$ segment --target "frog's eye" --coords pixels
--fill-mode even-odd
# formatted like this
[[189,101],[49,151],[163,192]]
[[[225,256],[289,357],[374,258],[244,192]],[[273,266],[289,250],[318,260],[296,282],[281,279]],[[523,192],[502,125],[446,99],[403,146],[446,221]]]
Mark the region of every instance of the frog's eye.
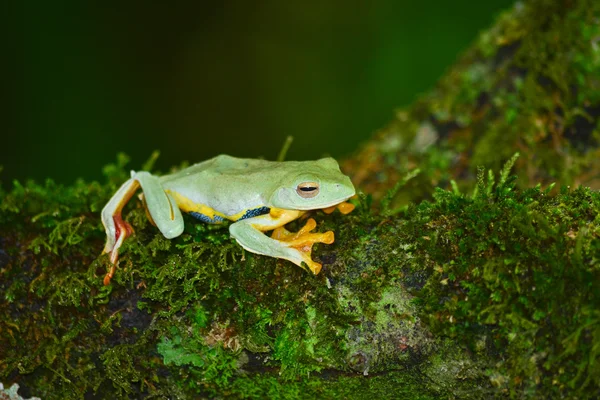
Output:
[[319,184],[316,182],[303,182],[298,185],[296,191],[298,195],[304,198],[311,198],[316,196],[319,192]]

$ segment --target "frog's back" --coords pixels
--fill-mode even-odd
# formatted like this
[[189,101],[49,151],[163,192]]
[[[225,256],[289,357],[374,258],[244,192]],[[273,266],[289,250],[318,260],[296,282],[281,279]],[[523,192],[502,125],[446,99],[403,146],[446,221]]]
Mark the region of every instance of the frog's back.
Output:
[[220,155],[210,159],[193,165],[175,173],[161,177],[161,182],[165,185],[169,185],[175,182],[179,182],[184,181],[188,182],[192,181],[197,184],[213,180],[217,180],[224,184],[224,179],[232,179],[232,183],[238,181],[242,181],[247,182],[255,179],[257,175],[263,175],[277,163],[275,162],[263,160],[238,158],[226,155]]
[[[177,201],[181,205],[180,198],[185,198],[198,207],[205,206],[227,217],[233,216],[250,209],[268,206],[264,186],[266,176],[275,173],[273,167],[277,163],[263,160],[237,158],[226,155],[220,155],[206,161],[191,166],[175,173],[161,177],[161,182],[165,190],[180,196]],[[182,208],[189,213],[191,206]]]
[[220,155],[213,158],[190,166],[172,174],[166,175],[161,177],[161,182],[168,182],[181,179],[189,176],[203,173],[215,169],[220,169],[235,168],[238,159],[227,155]]

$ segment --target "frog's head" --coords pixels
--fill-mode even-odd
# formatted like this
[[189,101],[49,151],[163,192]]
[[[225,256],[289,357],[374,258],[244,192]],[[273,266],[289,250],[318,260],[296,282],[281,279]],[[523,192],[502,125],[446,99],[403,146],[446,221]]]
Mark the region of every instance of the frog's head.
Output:
[[332,158],[326,158],[316,161],[294,162],[286,162],[286,172],[278,183],[270,198],[270,204],[276,208],[299,210],[308,210],[326,208],[343,202],[355,194],[355,189],[349,178],[340,171],[338,163]]

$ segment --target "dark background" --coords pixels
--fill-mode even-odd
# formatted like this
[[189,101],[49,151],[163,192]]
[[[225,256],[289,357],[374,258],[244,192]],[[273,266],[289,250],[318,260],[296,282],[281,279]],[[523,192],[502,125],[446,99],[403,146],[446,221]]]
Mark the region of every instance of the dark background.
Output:
[[120,150],[131,156],[130,168],[138,169],[155,148],[162,152],[157,167],[163,171],[184,160],[195,162],[220,154],[274,159],[287,135],[295,138],[287,159],[313,159],[327,154],[339,157],[349,153],[392,118],[394,108],[411,103],[421,92],[428,90],[455,59],[476,37],[477,33],[491,24],[498,13],[514,2],[509,0],[360,1],[273,1],[155,2],[134,0],[126,1],[13,1],[1,16],[6,44],[2,63],[5,101],[0,151],[1,179],[5,184],[15,179],[50,177],[66,184],[77,178],[100,179],[102,166],[113,161]]

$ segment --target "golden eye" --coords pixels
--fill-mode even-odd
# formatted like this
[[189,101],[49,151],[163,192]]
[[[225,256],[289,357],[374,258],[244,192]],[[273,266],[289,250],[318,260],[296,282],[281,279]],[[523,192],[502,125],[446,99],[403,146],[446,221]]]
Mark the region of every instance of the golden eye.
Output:
[[316,196],[319,192],[319,184],[316,182],[303,182],[298,185],[296,191],[301,197],[306,198],[311,198]]

